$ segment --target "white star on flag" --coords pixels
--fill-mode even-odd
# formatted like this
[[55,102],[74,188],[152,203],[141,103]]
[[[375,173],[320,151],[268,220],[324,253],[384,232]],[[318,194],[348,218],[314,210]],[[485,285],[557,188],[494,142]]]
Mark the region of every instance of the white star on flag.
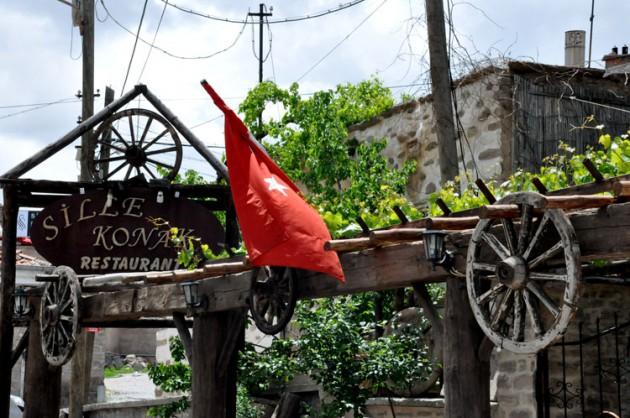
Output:
[[267,178],[264,179],[265,182],[269,184],[269,186],[268,190],[271,191],[277,190],[278,191],[285,196],[287,196],[285,189],[289,189],[290,188],[281,183],[279,183],[277,179],[272,175],[271,177]]

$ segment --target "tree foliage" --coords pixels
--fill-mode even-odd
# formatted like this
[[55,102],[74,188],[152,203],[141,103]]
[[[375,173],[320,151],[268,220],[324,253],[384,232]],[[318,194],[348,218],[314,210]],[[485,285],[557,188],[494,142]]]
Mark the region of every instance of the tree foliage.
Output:
[[[263,82],[251,91],[240,107],[245,122],[257,137],[265,136],[265,147],[280,166],[293,180],[307,189],[306,195],[310,202],[319,207],[332,230],[339,230],[350,225],[345,220],[353,220],[359,215],[366,215],[370,222],[376,222],[375,216],[381,219],[392,219],[391,207],[395,204],[404,206],[413,216],[416,212],[403,197],[408,177],[415,169],[415,162],[407,162],[401,167],[391,167],[381,153],[387,144],[383,138],[361,143],[348,137],[348,127],[376,116],[393,106],[392,94],[376,78],[356,84],[339,85],[336,89],[319,91],[305,98],[300,95],[298,85],[294,84],[287,90],[280,88],[272,82]],[[271,118],[259,127],[258,116],[270,105],[282,106],[284,112],[280,118]]]

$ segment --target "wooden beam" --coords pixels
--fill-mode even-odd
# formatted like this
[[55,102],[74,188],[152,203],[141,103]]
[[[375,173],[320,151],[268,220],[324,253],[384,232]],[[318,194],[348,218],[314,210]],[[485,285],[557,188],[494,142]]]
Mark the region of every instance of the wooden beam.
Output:
[[369,248],[374,246],[370,238],[371,237],[361,237],[357,238],[343,239],[327,241],[324,245],[324,249],[328,251],[346,252],[351,251],[357,251]]
[[25,403],[24,418],[58,418],[60,405],[61,391],[61,382],[62,368],[49,365],[42,353],[40,332],[39,313],[39,297],[32,298],[32,305],[35,310],[35,314],[30,322],[29,329],[29,335],[25,375],[24,382],[24,399]]
[[29,337],[29,329],[28,327],[22,335],[11,355],[11,367],[15,366],[20,357],[28,345]]
[[23,161],[5,173],[0,177],[7,178],[17,178],[49,158],[100,123],[140,94],[140,90],[136,87],[125,94],[92,116],[75,127],[69,132],[51,144],[43,148],[38,152],[29,158]]
[[385,243],[409,241],[417,241],[422,240],[425,229],[419,228],[400,228],[398,229],[382,230],[372,231],[370,234],[370,240],[374,243],[385,244]]
[[[173,321],[176,327],[181,341],[183,345],[186,357],[189,363],[192,364],[192,356],[193,352],[192,339],[190,332],[186,323],[185,316],[183,313],[175,312],[173,315]],[[193,325],[194,327],[194,320]]]
[[0,403],[0,418],[9,418],[11,378],[11,358],[14,332],[12,320],[14,307],[14,300],[16,269],[16,233],[18,208],[15,203],[16,197],[16,191],[14,186],[4,186],[4,205],[2,211],[2,263],[0,273],[2,280],[0,280]]
[[[433,271],[431,265],[424,261],[424,247],[421,241],[378,248],[368,249],[360,253],[341,254],[340,257],[346,277],[345,284],[323,274],[313,272],[299,271],[299,276],[296,282],[298,297],[303,298],[315,298],[370,291],[393,289],[408,286],[418,281],[435,282],[442,281],[449,275],[441,269]],[[133,289],[87,296],[83,300],[81,317],[84,323],[133,319],[148,317],[171,316],[173,312],[186,312],[186,306],[181,288],[178,284],[166,284],[137,289]],[[207,312],[213,312],[247,307],[247,300],[250,294],[252,272],[248,271],[200,280],[200,293],[208,296]]]
[[561,195],[591,194],[594,194],[611,191],[615,183],[619,181],[630,180],[630,174],[620,176],[612,177],[604,180],[600,182],[596,182],[579,185],[553,191],[547,193],[552,196]]
[[83,407],[88,401],[91,379],[91,370],[93,354],[95,334],[84,329],[78,335],[75,350],[71,362],[71,381],[69,398],[68,402],[69,418],[83,418]]
[[[371,248],[358,252],[339,254],[346,277],[346,284],[319,273],[300,271],[296,289],[299,299],[315,298],[370,291],[393,289],[412,285],[416,283],[444,281],[449,275],[440,268],[433,272],[431,265],[424,258],[424,247],[421,241],[376,248]],[[181,289],[176,283],[94,295],[84,298],[81,317],[86,321],[110,321],[148,317],[171,316],[173,312],[186,312],[186,307]],[[594,259],[623,260],[630,258],[630,202],[568,214],[574,226],[584,262]],[[212,312],[246,307],[251,284],[251,271],[200,280],[200,292],[209,298],[208,311]],[[456,253],[456,268],[463,272],[470,231],[449,233],[448,241]]]

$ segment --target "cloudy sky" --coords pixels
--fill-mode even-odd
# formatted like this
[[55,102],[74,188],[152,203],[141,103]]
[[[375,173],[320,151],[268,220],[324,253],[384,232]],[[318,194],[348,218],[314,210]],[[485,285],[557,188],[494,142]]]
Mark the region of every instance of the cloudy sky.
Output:
[[[271,50],[264,65],[264,77],[286,87],[298,80],[303,93],[334,87],[340,83],[355,82],[377,75],[398,97],[401,93],[420,94],[426,90],[426,28],[422,22],[424,2],[401,0],[366,0],[345,10],[315,19],[289,23],[274,23],[265,28],[265,55]],[[13,1],[0,2],[0,174],[4,172],[74,127],[82,108],[74,95],[81,87],[81,38],[77,28],[72,27],[70,7],[56,0]],[[205,77],[235,109],[258,78],[258,67],[251,42],[258,32],[258,26],[219,22],[183,12],[158,0],[148,0],[138,45],[131,64],[126,91],[138,82],[144,83],[178,115],[197,135],[209,145],[222,146],[222,118],[198,84]],[[553,64],[563,64],[564,30],[588,29],[591,0],[519,0],[511,1],[473,0],[459,2],[455,0],[452,22],[460,40],[476,59],[501,55]],[[135,38],[121,28],[116,21],[133,33],[137,30],[145,0],[96,0],[97,12],[95,58],[96,88],[112,87],[120,96]],[[613,46],[630,42],[630,28],[627,24],[630,8],[628,0],[596,0],[593,47],[594,66],[601,67],[601,57]],[[258,11],[258,1],[237,1],[169,0],[172,5],[239,21],[245,19],[248,10]],[[70,147],[23,177],[75,180],[79,172],[74,150]],[[339,7],[339,0],[290,1],[286,0],[267,4],[274,7],[272,21],[307,15]],[[211,179],[213,170],[194,153],[186,150],[182,167],[196,169]],[[225,50],[207,59],[179,59],[155,49],[146,61],[150,47],[141,41],[152,42],[163,10],[164,16],[154,44],[169,53],[183,57],[207,56]],[[64,102],[48,106],[23,106],[60,101]],[[94,103],[97,110],[103,106],[102,96]],[[221,148],[212,148],[220,156]]]

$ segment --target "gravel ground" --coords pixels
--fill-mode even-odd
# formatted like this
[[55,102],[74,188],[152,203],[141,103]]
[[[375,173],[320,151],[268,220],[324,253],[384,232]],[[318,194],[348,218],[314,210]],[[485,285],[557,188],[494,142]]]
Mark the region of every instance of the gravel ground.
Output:
[[129,374],[113,378],[106,378],[104,381],[106,393],[106,402],[117,402],[137,400],[148,399],[155,399],[155,387],[146,373],[133,372],[133,374]]

